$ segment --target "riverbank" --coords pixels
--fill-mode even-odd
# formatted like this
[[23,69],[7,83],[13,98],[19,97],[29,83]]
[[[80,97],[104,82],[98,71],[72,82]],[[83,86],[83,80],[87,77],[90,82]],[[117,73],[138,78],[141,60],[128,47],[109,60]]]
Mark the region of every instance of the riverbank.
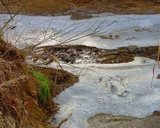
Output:
[[8,13],[8,10],[10,10],[10,13],[14,13],[19,12],[20,14],[37,15],[74,15],[72,16],[79,19],[88,18],[87,14],[95,13],[110,12],[120,14],[151,14],[160,13],[160,8],[159,4],[160,4],[159,0],[147,0],[149,1],[141,0],[136,0],[132,1],[120,0],[121,1],[113,0],[67,0],[69,1],[63,0],[33,0],[35,1],[30,0],[24,1],[26,0],[17,1],[11,0],[9,1],[4,1],[4,4],[7,5],[7,8],[1,4],[0,5],[0,13]]
[[[20,50],[16,48],[12,45],[1,40],[0,43],[0,80],[0,114],[1,112],[0,119],[0,127],[3,128],[10,127],[14,128],[21,127],[25,128],[29,127],[36,128],[53,128],[55,124],[50,125],[51,122],[46,123],[48,119],[59,110],[59,105],[51,100],[66,88],[74,84],[78,80],[77,77],[65,71],[54,69],[36,67],[31,65],[29,65],[25,62],[24,51]],[[33,76],[32,72],[41,73],[45,75],[49,79],[50,83],[50,92],[47,98],[45,103],[42,103],[39,98],[40,95],[42,95],[40,91],[42,88],[39,83],[37,79]]]

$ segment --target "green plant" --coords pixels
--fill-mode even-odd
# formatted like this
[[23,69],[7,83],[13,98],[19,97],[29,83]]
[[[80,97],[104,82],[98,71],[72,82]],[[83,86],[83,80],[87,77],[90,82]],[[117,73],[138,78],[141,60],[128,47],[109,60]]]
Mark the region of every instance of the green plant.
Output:
[[3,37],[3,32],[1,28],[0,29],[0,39],[4,38]]
[[39,94],[39,99],[42,104],[46,104],[47,98],[49,97],[50,91],[50,83],[48,78],[43,74],[37,71],[32,71],[33,76],[35,77],[38,82],[40,86],[40,90],[38,94]]

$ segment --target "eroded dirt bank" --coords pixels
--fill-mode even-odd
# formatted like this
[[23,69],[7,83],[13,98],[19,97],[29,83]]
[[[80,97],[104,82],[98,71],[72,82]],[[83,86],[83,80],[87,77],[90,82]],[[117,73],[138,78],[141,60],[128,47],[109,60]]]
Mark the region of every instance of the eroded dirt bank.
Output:
[[[53,69],[42,68],[36,67],[29,65],[25,62],[24,56],[24,52],[19,50],[10,44],[0,40],[0,127],[3,128],[20,128],[18,127],[25,128],[50,128],[51,126],[46,122],[51,115],[57,112],[59,108],[57,104],[52,101],[52,98],[58,94],[66,88],[72,85],[77,81],[77,77],[65,71]],[[34,71],[40,72],[44,74],[48,77],[51,84],[50,85],[51,90],[48,99],[47,97],[47,102],[45,104],[41,104],[38,97],[40,88],[39,84],[31,72]]]

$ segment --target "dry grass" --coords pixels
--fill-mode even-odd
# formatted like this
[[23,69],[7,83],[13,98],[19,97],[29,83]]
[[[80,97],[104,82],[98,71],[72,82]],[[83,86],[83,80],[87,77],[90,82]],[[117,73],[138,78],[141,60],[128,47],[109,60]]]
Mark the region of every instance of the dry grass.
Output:
[[[66,0],[27,0],[27,3],[26,0],[22,0],[19,2],[15,3],[8,6],[10,8],[11,12],[17,12],[20,8],[22,6],[25,4],[25,6],[21,12],[24,13],[33,14],[37,14],[35,15],[41,14],[42,16],[42,14],[46,15],[47,14],[51,14],[61,12],[69,9],[70,5],[71,6],[69,2],[66,2]],[[1,6],[0,7],[1,12],[5,12],[6,11],[5,7]]]
[[[52,15],[56,13],[62,13],[70,9],[76,8],[74,9],[89,10],[93,10],[99,12],[103,12],[107,11],[117,13],[160,13],[160,7],[159,2],[157,2],[154,0],[147,0],[149,1],[143,0],[133,0],[129,1],[123,0],[26,0],[19,0],[19,2],[11,4],[8,6],[11,11],[12,12],[16,12],[25,4],[24,8],[20,12],[20,13],[24,13],[38,15]],[[0,12],[2,13],[7,12],[5,6],[4,8],[1,4],[0,7]],[[9,0],[9,3],[17,1],[15,0]],[[8,0],[3,0],[7,3]]]
[[16,128],[16,124],[14,118],[13,118],[9,116],[4,116],[0,115],[0,128]]
[[[53,96],[55,96],[61,92],[61,91],[70,86],[75,82],[76,82],[77,78],[71,74],[68,73],[64,71],[53,69],[42,68],[34,67],[25,63],[24,57],[22,56],[21,51],[20,51],[11,45],[1,41],[0,44],[0,114],[0,126],[3,125],[3,120],[5,123],[5,118],[8,117],[12,119],[13,119],[13,125],[15,124],[17,128],[49,128],[51,127],[44,122],[53,114],[57,112],[59,108],[57,104],[52,101]],[[38,83],[31,73],[32,69],[36,70],[43,73],[48,76],[52,84],[51,85],[52,91],[46,105],[41,105],[39,104],[38,93]],[[8,127],[6,128],[10,128],[12,127]],[[6,127],[1,127],[4,128]]]

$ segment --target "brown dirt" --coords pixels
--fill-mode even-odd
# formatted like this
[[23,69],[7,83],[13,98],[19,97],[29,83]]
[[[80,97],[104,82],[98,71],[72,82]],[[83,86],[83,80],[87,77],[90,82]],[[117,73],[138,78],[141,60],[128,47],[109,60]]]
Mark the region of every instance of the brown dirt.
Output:
[[[50,116],[58,111],[58,105],[52,101],[53,96],[55,96],[65,89],[66,88],[72,85],[73,85],[73,83],[77,81],[77,77],[76,77],[69,73],[68,72],[54,69],[41,68],[32,66],[27,64],[25,61],[21,51],[17,49],[13,46],[9,44],[2,41],[0,41],[0,127],[4,128],[8,126],[7,121],[8,118],[12,119],[13,124],[16,128],[20,127],[21,128],[48,128],[52,127],[50,125],[46,123],[46,121]],[[43,73],[48,76],[51,82],[52,93],[51,93],[50,97],[49,97],[46,105],[41,105],[38,101],[38,90],[39,86],[37,81],[33,77],[30,72],[33,69],[39,71]],[[10,128],[12,127],[7,127]]]
[[33,56],[34,60],[38,60],[36,56],[37,56],[41,57],[39,58],[44,60],[51,59],[48,57],[53,56],[55,56],[57,59],[66,63],[76,63],[77,58],[78,59],[85,60],[83,57],[84,55],[89,57],[88,58],[87,60],[89,60],[93,63],[107,64],[116,63],[123,63],[130,62],[134,60],[134,57],[146,57],[155,60],[157,60],[157,56],[158,46],[152,46],[140,47],[132,45],[127,47],[122,47],[115,49],[101,49],[94,47],[87,46],[81,45],[64,45],[60,46],[49,46],[43,47],[45,51],[37,55]]
[[89,118],[88,121],[89,124],[88,128],[159,128],[160,126],[160,121],[159,123],[160,117],[159,115],[154,115],[154,114],[148,117],[144,118],[136,118],[125,116],[116,116],[108,114],[100,113],[95,115],[94,116]]
[[[151,14],[152,13],[160,13],[160,1],[158,0],[4,0],[4,2],[8,7],[10,11],[10,12],[14,13],[20,10],[20,14],[21,13],[36,15],[53,15],[59,13],[63,13],[68,11],[71,12],[68,10],[79,10],[83,11],[87,13],[91,11],[91,10],[98,13],[103,12],[123,13],[139,13],[137,14],[147,13]],[[3,13],[8,12],[6,8],[4,6],[0,5],[0,13]],[[23,7],[23,9],[20,8]]]

